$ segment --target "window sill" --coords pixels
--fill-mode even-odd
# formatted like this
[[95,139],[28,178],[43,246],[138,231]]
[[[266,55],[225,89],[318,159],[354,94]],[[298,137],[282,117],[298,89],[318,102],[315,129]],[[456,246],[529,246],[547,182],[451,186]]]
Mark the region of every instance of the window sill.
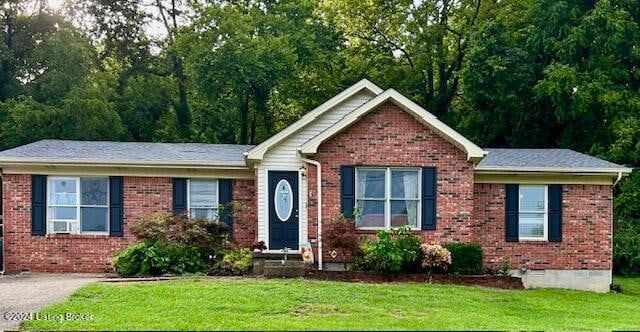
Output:
[[[356,232],[360,234],[375,234],[379,231],[389,231],[392,229],[386,228],[358,228],[357,227]],[[419,234],[422,232],[426,232],[431,231],[433,230],[425,230],[419,229],[415,228],[417,229],[410,229],[411,233],[415,234]],[[396,229],[397,231],[397,228],[393,228]]]
[[532,239],[528,238],[530,239],[520,239],[519,238],[518,243],[535,244],[546,244],[551,243],[546,239]]
[[109,234],[77,234],[57,233],[51,233],[46,235],[47,238],[62,239],[90,239],[94,238],[97,239],[110,238]]

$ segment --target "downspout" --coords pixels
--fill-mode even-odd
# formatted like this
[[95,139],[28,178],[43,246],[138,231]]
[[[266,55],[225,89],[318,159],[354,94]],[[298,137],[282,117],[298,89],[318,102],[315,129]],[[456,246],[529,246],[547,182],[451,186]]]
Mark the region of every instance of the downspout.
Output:
[[[621,180],[623,176],[623,172],[618,172],[618,175],[612,186],[612,188],[616,186]],[[614,215],[613,208],[612,207],[611,215],[612,220],[611,227],[611,232],[612,242],[613,242],[614,230],[614,225],[613,220],[614,218],[613,213]],[[610,275],[610,285],[614,284],[613,283],[613,266],[611,266]],[[613,255],[613,251],[612,249],[611,256],[611,261],[612,263],[614,258]],[[612,205],[613,207],[613,196],[612,198]],[[612,248],[614,244],[612,243]]]
[[616,180],[614,181],[613,186],[614,187],[620,182],[623,176],[623,173],[622,172],[618,172],[618,175]]
[[[613,182],[613,186],[611,186],[612,195],[611,198],[611,246],[613,249],[613,238],[614,238],[613,234],[615,230],[613,223],[613,217],[614,219],[613,210],[613,187],[615,187],[622,178],[622,172],[618,172],[618,178]],[[613,250],[611,250],[611,272],[609,275],[609,285],[613,285]]]
[[298,158],[303,162],[314,165],[316,167],[317,171],[316,186],[317,184],[317,229],[318,259],[318,269],[322,270],[323,261],[322,240],[322,203],[321,180],[321,164],[317,161],[303,157],[298,149]]

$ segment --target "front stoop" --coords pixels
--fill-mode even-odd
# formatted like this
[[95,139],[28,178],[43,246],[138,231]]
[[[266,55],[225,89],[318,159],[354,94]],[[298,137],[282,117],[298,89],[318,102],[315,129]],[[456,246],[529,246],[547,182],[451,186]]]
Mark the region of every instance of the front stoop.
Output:
[[307,270],[312,266],[304,263],[301,254],[287,254],[285,259],[285,253],[271,253],[253,252],[253,275],[263,275],[266,277],[300,277],[305,275]]

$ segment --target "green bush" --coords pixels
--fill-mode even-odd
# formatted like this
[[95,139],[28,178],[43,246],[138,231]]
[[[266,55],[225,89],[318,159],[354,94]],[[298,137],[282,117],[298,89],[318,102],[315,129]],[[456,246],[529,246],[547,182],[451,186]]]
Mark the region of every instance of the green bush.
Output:
[[614,210],[615,214],[613,248],[613,269],[615,274],[630,277],[640,276],[640,171],[636,171],[621,183],[617,190],[619,192],[614,201]]
[[627,277],[635,277],[640,276],[640,171],[634,171],[629,177],[622,181],[616,189],[617,195],[614,201],[613,211],[615,212],[615,216],[613,238],[613,271],[615,274]]
[[451,252],[451,265],[449,269],[450,273],[462,275],[474,275],[483,274],[483,249],[479,244],[471,243],[450,243],[443,246]]
[[389,231],[377,231],[377,241],[365,241],[361,246],[361,251],[354,261],[353,269],[357,270],[398,273],[399,272],[414,272],[419,270],[422,257],[422,252],[420,247],[421,243],[418,237],[412,234],[408,227],[404,227],[397,229],[393,229]]
[[195,273],[206,273],[209,269],[213,260],[224,248],[228,243],[228,230],[226,224],[216,221],[211,221],[201,218],[190,218],[184,215],[175,216],[167,213],[160,213],[148,218],[141,219],[132,226],[132,233],[143,241],[132,245],[116,253],[114,257],[114,267],[119,274],[126,276],[139,275],[137,276],[172,274],[177,275]]
[[253,263],[253,259],[252,250],[245,248],[236,248],[230,250],[223,254],[223,259],[213,265],[209,271],[209,275],[244,275],[250,273]]
[[614,248],[613,265],[615,274],[628,277],[633,277],[640,276],[640,233],[632,229],[618,229],[614,236]]
[[252,267],[252,253],[249,249],[245,248],[238,248],[229,251],[225,253],[221,264],[224,269],[230,271],[234,274],[245,274],[249,272]]
[[191,218],[185,215],[174,215],[167,213],[158,213],[149,218],[145,218],[141,219],[134,224],[131,229],[132,233],[138,238],[142,240],[161,241],[167,244],[187,245],[198,247],[204,254],[214,256],[229,242],[228,228],[226,224],[218,221],[212,221],[202,218]]
[[207,271],[209,263],[198,247],[179,244],[167,244],[162,241],[152,241],[149,240],[133,244],[115,254],[114,261],[114,267],[118,273],[124,276],[154,276],[166,274],[178,275],[192,273],[203,273]]

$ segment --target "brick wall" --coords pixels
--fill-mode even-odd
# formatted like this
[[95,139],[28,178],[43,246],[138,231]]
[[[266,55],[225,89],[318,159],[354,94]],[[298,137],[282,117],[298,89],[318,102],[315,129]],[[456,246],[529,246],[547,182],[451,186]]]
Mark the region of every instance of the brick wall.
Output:
[[[129,230],[132,223],[144,217],[148,217],[159,212],[172,212],[172,187],[171,178],[147,177],[124,177],[124,237],[113,237],[98,235],[79,235],[55,234],[44,236],[31,236],[31,175],[3,175],[5,231],[5,267],[7,272],[14,273],[24,270],[48,272],[112,272],[111,262],[113,253],[136,241]],[[234,237],[240,244],[249,245],[255,242],[257,230],[255,188],[253,180],[235,180],[233,190],[234,200],[241,202],[244,208],[236,219],[238,223],[234,224]]]
[[610,269],[612,265],[611,259],[612,251],[612,187],[607,185],[563,185],[563,237],[562,242],[553,243],[531,241],[517,242],[506,242],[504,225],[505,213],[504,207],[505,195],[505,186],[501,184],[475,184],[475,191],[474,215],[478,225],[478,241],[483,245],[485,253],[485,265],[495,268],[500,266],[504,257],[509,257],[513,268],[544,269]]
[[239,244],[245,246],[249,246],[257,241],[257,203],[255,185],[255,180],[235,180],[233,186],[233,200],[239,204],[239,209],[234,217],[233,229],[234,237],[234,241]]
[[[472,218],[473,208],[473,168],[466,158],[466,153],[427,128],[408,113],[393,104],[388,103],[369,113],[350,127],[321,145],[313,158],[322,164],[322,214],[325,222],[340,213],[340,165],[437,167],[437,229],[433,231],[422,231],[418,232],[425,242],[436,243],[458,241],[470,242],[474,240],[474,231]],[[308,173],[309,189],[309,238],[316,238],[317,215],[316,170],[311,166]],[[330,257],[326,256],[329,248],[325,248],[325,261],[331,261]]]
[[5,226],[5,269],[10,273],[25,270],[51,272],[112,272],[111,260],[114,252],[123,248],[136,240],[129,232],[130,223],[160,211],[170,211],[172,200],[172,187],[170,178],[124,177],[124,237],[112,237],[100,235],[79,235],[55,234],[44,236],[31,236],[31,175],[3,175]]

